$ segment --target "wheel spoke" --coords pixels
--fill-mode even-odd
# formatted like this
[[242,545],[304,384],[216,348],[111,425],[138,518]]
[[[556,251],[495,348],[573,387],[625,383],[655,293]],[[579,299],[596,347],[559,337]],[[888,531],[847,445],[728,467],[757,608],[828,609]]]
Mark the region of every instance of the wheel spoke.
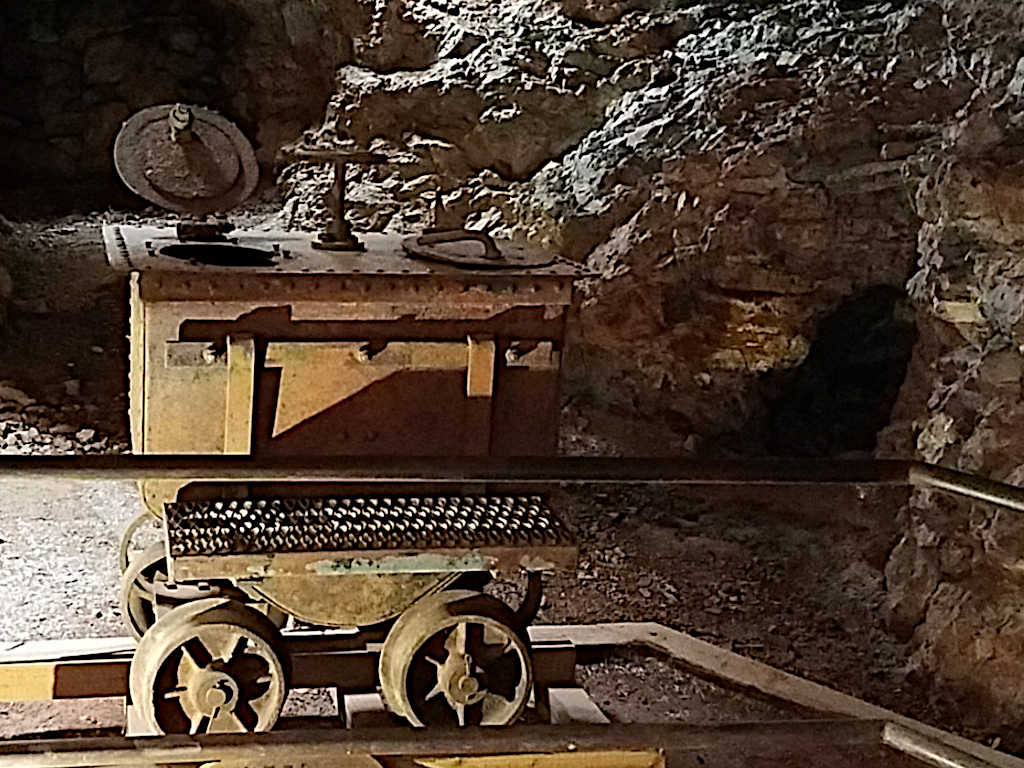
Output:
[[245,730],[249,732],[255,731],[259,721],[259,717],[257,713],[253,708],[251,702],[246,700],[243,700],[238,702],[234,709],[234,716]]
[[244,653],[248,645],[249,639],[244,635],[240,635],[234,647],[228,655],[227,660],[229,662],[236,660]]
[[424,701],[429,701],[437,696],[442,694],[443,692],[439,682],[434,684],[434,686],[425,696]]
[[198,636],[193,636],[181,646],[184,654],[187,655],[194,665],[200,669],[207,667],[213,660],[212,655],[203,642]]
[[456,626],[452,634],[452,647],[449,648],[450,653],[459,657],[465,656],[468,652],[469,639],[468,624],[460,621]]
[[163,698],[167,700],[177,699],[187,692],[187,687],[180,686],[171,690],[167,691],[163,694]]
[[204,715],[200,715],[190,722],[189,735],[195,735],[207,733],[211,720],[210,718]]
[[456,713],[459,727],[464,727],[466,723],[466,704],[456,703],[454,706]]

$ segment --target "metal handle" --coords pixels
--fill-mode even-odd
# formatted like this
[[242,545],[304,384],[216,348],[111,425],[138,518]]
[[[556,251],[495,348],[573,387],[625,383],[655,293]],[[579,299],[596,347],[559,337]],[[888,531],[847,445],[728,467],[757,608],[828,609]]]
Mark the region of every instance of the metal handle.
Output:
[[483,244],[485,250],[483,258],[490,260],[502,260],[502,254],[491,236],[487,232],[463,229],[454,229],[420,235],[417,239],[417,244],[425,246],[462,241],[476,241]]

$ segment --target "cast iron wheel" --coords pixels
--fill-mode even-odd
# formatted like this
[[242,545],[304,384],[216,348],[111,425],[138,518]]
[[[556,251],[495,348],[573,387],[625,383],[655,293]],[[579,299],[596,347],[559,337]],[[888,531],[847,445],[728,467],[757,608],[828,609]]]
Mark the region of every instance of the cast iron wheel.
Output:
[[466,725],[500,726],[511,724],[520,716],[527,703],[533,684],[533,671],[526,635],[518,626],[513,612],[502,602],[491,596],[468,590],[451,590],[425,598],[403,613],[388,634],[381,652],[379,673],[383,696],[390,709],[418,727],[430,725]]
[[162,542],[155,542],[134,557],[122,576],[120,586],[120,605],[122,618],[127,628],[136,640],[142,638],[145,633],[163,614],[176,607],[190,601],[217,595],[216,588],[208,586],[176,586],[168,584],[168,571],[166,563],[165,548]]
[[119,544],[119,564],[121,573],[124,573],[130,565],[133,558],[143,551],[143,548],[133,546],[134,537],[139,528],[146,523],[155,521],[156,517],[148,511],[136,516],[122,533]]
[[206,598],[177,607],[159,619],[145,634],[139,643],[131,665],[129,679],[131,697],[146,725],[156,732],[165,734],[186,733],[190,734],[268,731],[278,719],[288,689],[288,673],[279,630],[267,617],[237,601],[225,598]]

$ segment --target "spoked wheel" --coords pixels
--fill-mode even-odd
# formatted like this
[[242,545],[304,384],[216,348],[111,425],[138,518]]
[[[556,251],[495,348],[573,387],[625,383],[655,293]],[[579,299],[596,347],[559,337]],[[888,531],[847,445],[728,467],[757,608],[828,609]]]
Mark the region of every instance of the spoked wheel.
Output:
[[281,653],[281,638],[277,628],[267,617],[237,601],[224,598],[206,598],[177,607],[159,619],[139,642],[130,670],[130,690],[132,698],[147,726],[158,732],[189,734],[268,731],[278,719],[287,691],[287,669]]
[[119,563],[121,572],[124,573],[130,565],[131,561],[142,549],[134,546],[134,537],[139,528],[148,522],[152,523],[155,519],[152,513],[145,512],[136,517],[127,527],[121,535],[119,546]]
[[393,626],[384,643],[380,659],[380,683],[388,706],[415,726],[438,725],[509,725],[519,717],[527,703],[533,683],[533,671],[528,647],[524,634],[517,626],[514,613],[496,598],[469,590],[452,590],[425,598],[406,611]]
[[120,591],[120,605],[123,622],[137,641],[163,614],[176,607],[190,601],[218,595],[216,589],[210,586],[190,585],[169,585],[164,544],[157,541],[134,556],[121,578]]

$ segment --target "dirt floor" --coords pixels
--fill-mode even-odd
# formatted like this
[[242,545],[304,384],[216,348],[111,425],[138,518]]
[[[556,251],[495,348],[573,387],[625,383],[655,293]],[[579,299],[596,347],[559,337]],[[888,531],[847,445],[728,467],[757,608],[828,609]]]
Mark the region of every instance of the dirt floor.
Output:
[[[885,631],[880,612],[884,591],[882,566],[898,532],[895,517],[903,499],[900,491],[857,488],[823,491],[701,492],[597,486],[556,491],[553,504],[577,522],[581,544],[579,570],[550,577],[541,622],[657,621],[770,664],[936,725],[956,729],[955,717],[931,707],[927,684],[907,677],[905,648]],[[14,295],[0,345],[0,453],[70,453],[126,450],[125,283],[105,266],[100,222],[141,218],[133,214],[107,214],[18,223],[0,246],[0,261],[13,277]],[[116,595],[118,534],[139,509],[132,484],[76,484],[39,486],[0,481],[0,590],[5,602],[0,617],[0,641],[122,634]],[[723,691],[654,660],[626,656],[581,671],[582,682],[615,720],[634,721],[655,717],[691,722],[774,718],[778,708]],[[86,725],[102,719],[104,709],[0,704],[5,727],[16,721],[50,727],[58,710]],[[250,214],[249,223],[270,219],[269,209]]]

